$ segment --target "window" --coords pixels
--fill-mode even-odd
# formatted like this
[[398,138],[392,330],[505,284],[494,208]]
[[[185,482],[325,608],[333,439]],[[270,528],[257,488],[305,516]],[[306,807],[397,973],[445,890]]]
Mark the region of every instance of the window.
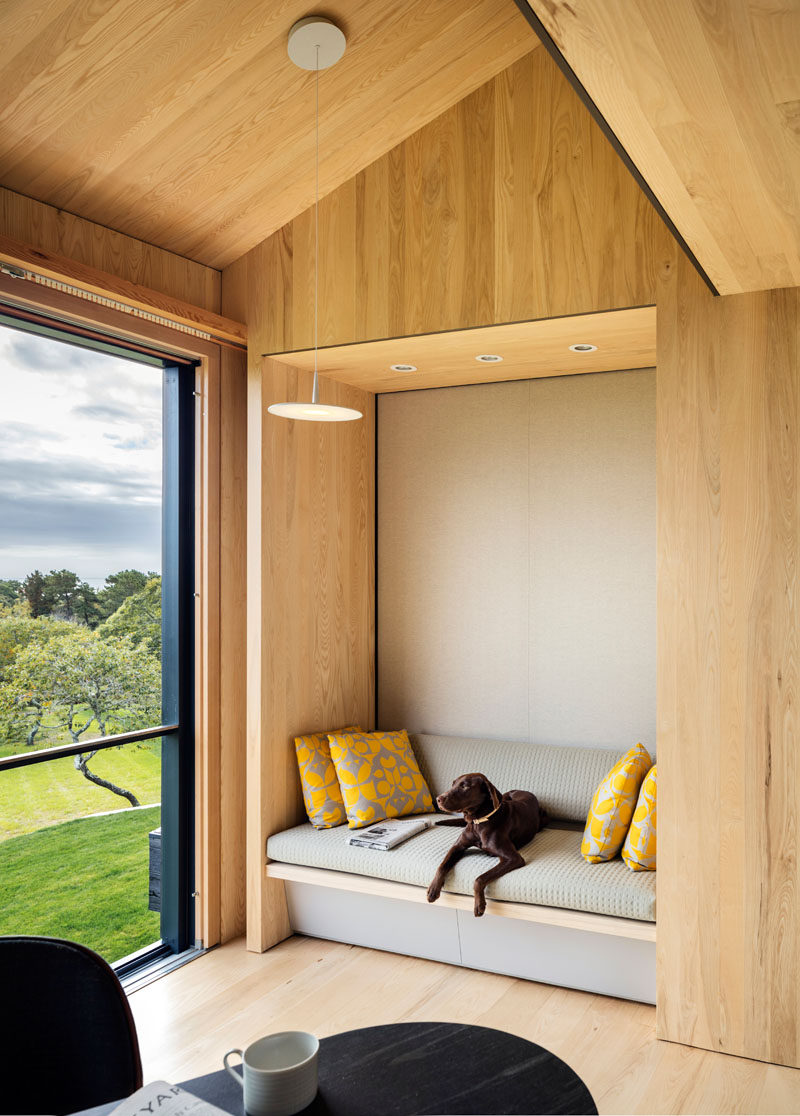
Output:
[[82,941],[125,970],[158,954],[180,952],[193,944],[193,774],[194,365],[99,335],[71,335],[54,323],[0,312],[0,376],[5,404],[0,434],[0,710],[0,933],[46,933]]

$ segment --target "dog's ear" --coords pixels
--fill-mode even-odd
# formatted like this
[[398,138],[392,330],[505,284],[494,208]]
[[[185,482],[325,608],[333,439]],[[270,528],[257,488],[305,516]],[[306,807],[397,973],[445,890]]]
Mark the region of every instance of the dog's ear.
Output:
[[496,809],[501,805],[502,796],[495,786],[491,783],[485,775],[480,775],[483,781],[486,789],[486,793],[490,796],[492,803],[492,808]]

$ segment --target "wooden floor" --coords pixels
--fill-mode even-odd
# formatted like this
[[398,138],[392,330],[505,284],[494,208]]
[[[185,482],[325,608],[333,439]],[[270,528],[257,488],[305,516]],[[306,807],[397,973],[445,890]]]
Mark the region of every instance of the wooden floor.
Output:
[[241,940],[216,949],[133,994],[131,1000],[141,1045],[145,1079],[182,1080],[221,1068],[223,1053],[267,1033],[284,1029],[306,1029],[321,1036],[361,1026],[410,1020],[467,1022],[511,1031],[542,1045],[569,1063],[591,1089],[600,1113],[800,1113],[800,1072],[655,1040],[655,1009],[647,1006],[391,954],[296,936],[262,955],[247,953]]

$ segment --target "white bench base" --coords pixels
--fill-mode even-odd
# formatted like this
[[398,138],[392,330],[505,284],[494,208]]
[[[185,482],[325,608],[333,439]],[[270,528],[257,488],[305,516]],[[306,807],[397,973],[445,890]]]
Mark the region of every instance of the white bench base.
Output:
[[284,880],[291,926],[297,933],[405,954],[491,972],[653,1004],[656,992],[655,923],[524,904],[488,901],[486,914],[477,920],[472,913],[472,897],[444,892],[435,905],[428,904],[423,888],[345,873],[272,862],[267,865],[267,876]]

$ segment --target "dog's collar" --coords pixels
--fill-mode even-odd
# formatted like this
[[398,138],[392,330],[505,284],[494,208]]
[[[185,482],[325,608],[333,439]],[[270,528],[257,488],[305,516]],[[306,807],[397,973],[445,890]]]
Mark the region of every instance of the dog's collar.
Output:
[[503,804],[501,799],[501,801],[496,808],[482,818],[472,819],[471,820],[473,824],[478,824],[482,823],[486,821],[496,813],[497,813]]

